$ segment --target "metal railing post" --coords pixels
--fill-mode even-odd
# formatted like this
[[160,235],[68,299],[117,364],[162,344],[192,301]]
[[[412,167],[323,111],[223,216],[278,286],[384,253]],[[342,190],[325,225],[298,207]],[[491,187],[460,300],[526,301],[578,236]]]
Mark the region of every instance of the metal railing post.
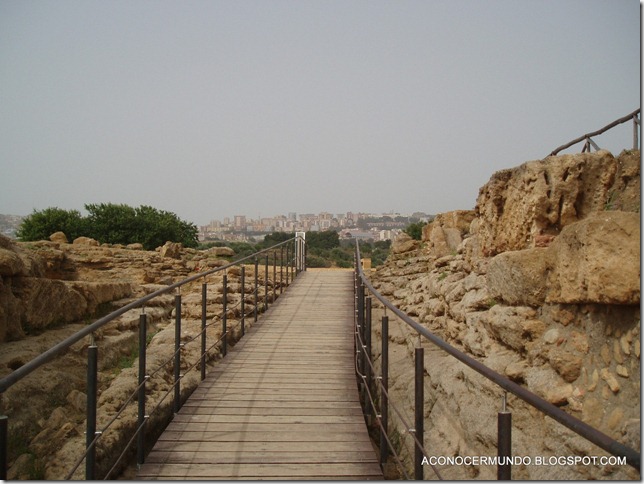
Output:
[[283,292],[283,264],[284,248],[282,245],[280,248],[280,296]]
[[139,320],[139,357],[138,380],[139,387],[137,399],[138,401],[138,416],[137,420],[138,424],[139,432],[137,436],[137,463],[139,466],[143,465],[145,457],[145,428],[146,416],[145,412],[146,398],[146,387],[145,383],[147,379],[146,372],[146,357],[147,335],[147,317],[145,313],[141,313]]
[[0,480],[7,480],[8,454],[8,416],[4,415],[0,415]]
[[382,316],[382,324],[381,373],[382,383],[381,381],[380,402],[381,423],[380,442],[380,465],[384,466],[387,460],[389,451],[387,440],[388,422],[388,369],[389,364],[388,339],[388,316]]
[[174,413],[178,413],[181,407],[180,388],[181,384],[180,380],[181,376],[180,373],[181,357],[180,353],[181,347],[181,294],[177,294],[175,297],[175,343],[174,348],[175,352],[174,363],[174,400],[173,407]]
[[290,285],[289,284],[289,273],[290,269],[289,260],[289,252],[290,244],[289,244],[287,245],[286,246],[286,272],[285,270],[286,276],[286,286]]
[[[369,390],[371,387],[371,367],[370,363],[371,355],[371,324],[372,302],[371,297],[366,297],[366,308],[365,327],[364,331],[365,337],[365,349],[364,354],[365,364],[364,368],[365,376],[365,384]],[[371,421],[372,410],[370,404],[366,405],[365,412],[366,417],[370,423]]]
[[[424,368],[424,348],[415,348],[415,435],[419,443],[424,445]],[[416,480],[423,480],[423,470],[422,461],[424,456],[422,448],[415,442],[415,446],[414,472]]]
[[259,258],[255,257],[254,264],[254,322],[257,322],[258,318],[258,259]]
[[268,288],[269,272],[268,268],[269,264],[269,260],[268,253],[265,258],[265,273],[264,278],[265,276],[264,285],[264,311],[268,311]]
[[241,319],[241,333],[243,337],[245,334],[245,266],[242,265],[241,268],[240,280],[241,288],[241,299],[240,303]]
[[276,255],[274,251],[273,254],[273,277],[272,282],[273,280],[272,286],[273,284],[272,298],[271,303],[274,303],[277,297],[276,292],[277,287],[276,286]]
[[93,335],[92,340],[88,348],[87,385],[86,424],[86,447],[87,451],[86,460],[86,480],[94,480],[96,467],[96,448],[94,441],[96,434],[97,391],[98,357],[98,349],[93,340]]
[[201,378],[202,382],[206,377],[206,354],[207,338],[206,334],[207,322],[207,283],[203,281],[202,286],[202,303],[201,326],[201,357],[200,362]]
[[503,395],[502,410],[498,414],[498,442],[497,442],[499,462],[497,466],[497,480],[511,480],[511,444],[512,422],[512,416],[511,412],[507,411],[507,392]]
[[227,280],[227,276],[228,275],[224,274],[223,279],[223,286],[222,293],[223,297],[222,306],[222,355],[225,357],[227,354],[227,298],[228,287]]

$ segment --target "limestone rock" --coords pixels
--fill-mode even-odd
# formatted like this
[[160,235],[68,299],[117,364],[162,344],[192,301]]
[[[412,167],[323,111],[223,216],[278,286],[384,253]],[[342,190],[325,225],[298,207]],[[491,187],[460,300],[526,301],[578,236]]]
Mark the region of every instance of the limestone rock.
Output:
[[75,239],[74,238],[73,244],[78,245],[100,246],[99,242],[94,239],[87,237],[82,236]]
[[13,276],[17,274],[24,273],[25,267],[23,262],[15,251],[7,250],[9,249],[0,248],[0,276]]
[[569,303],[640,304],[640,216],[635,213],[610,211],[592,213],[583,220],[566,227],[547,250],[551,250],[552,265],[548,278],[548,288],[546,303]]
[[53,242],[61,244],[67,244],[69,243],[67,238],[65,234],[64,233],[59,231],[60,232],[56,232],[51,235],[50,236],[50,240]]
[[183,248],[183,244],[168,241],[159,249],[161,257],[164,257],[176,259],[181,259],[181,252]]
[[235,253],[233,249],[228,247],[213,247],[205,251],[210,255],[212,255],[216,257],[230,257],[235,255]]
[[400,254],[412,251],[419,247],[419,242],[413,239],[412,237],[405,233],[402,233],[396,237],[392,244],[391,250],[393,254]]
[[433,221],[423,227],[422,239],[426,244],[426,251],[437,257],[442,257],[456,252],[462,242],[464,234],[469,233],[470,225],[475,215],[474,211],[459,210],[436,215]]
[[[563,227],[586,217],[590,212],[604,210],[615,190],[619,161],[606,151],[599,152],[556,156],[540,160],[528,162],[516,168],[496,172],[488,183],[480,189],[476,211],[481,220],[478,226],[478,235],[483,255],[492,256],[507,251],[534,247],[537,235],[557,235]],[[633,172],[626,177],[635,177]]]
[[550,252],[544,248],[536,248],[524,250],[504,252],[492,258],[488,266],[487,279],[487,286],[491,297],[498,298],[510,305],[523,306],[540,306],[544,301],[548,290],[547,281]]
[[640,291],[639,255],[640,251],[640,226],[638,213],[610,211],[590,213],[584,220],[568,225],[549,247],[506,252],[492,258],[488,267],[487,278],[489,295],[502,299],[506,304],[538,306],[544,303],[559,304],[601,303],[608,304],[638,304]]

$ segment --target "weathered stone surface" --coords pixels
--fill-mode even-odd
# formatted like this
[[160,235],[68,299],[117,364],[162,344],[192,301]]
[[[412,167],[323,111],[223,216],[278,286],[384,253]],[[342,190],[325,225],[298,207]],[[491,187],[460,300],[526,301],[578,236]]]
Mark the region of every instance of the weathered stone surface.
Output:
[[67,238],[65,234],[62,232],[55,232],[54,234],[50,235],[50,240],[53,242],[61,244],[65,244],[69,243]]
[[568,225],[549,247],[506,252],[493,257],[488,266],[487,278],[489,295],[502,299],[506,304],[538,306],[547,303],[579,304],[584,303],[638,304],[640,291],[639,252],[640,248],[639,215],[632,213],[611,211],[590,213],[584,220]]
[[[519,167],[495,173],[489,182],[480,190],[476,210],[481,222],[478,226],[478,235],[483,255],[490,256],[510,250],[520,250],[533,247],[538,235],[557,235],[563,227],[586,217],[590,212],[604,210],[617,187],[616,180],[619,165],[625,163],[621,156],[619,161],[606,151],[573,155],[563,155],[525,163]],[[627,170],[626,177],[635,178],[634,174]]]
[[165,257],[169,258],[178,259],[181,257],[181,252],[183,248],[182,243],[167,242],[162,246],[160,247],[159,252],[161,257]]
[[0,276],[13,276],[17,274],[24,273],[25,267],[23,262],[15,251],[11,251],[0,247]]
[[552,264],[549,275],[546,303],[573,303],[638,304],[640,299],[640,217],[636,213],[605,211],[591,213],[583,220],[565,228],[549,248]]
[[408,252],[414,250],[418,249],[419,245],[420,245],[418,241],[414,239],[405,233],[402,233],[396,237],[392,244],[391,250],[393,254],[400,254]]
[[98,241],[94,239],[87,237],[82,236],[75,239],[74,238],[73,244],[77,245],[81,245],[98,246],[100,245]]
[[233,249],[229,247],[212,247],[205,252],[208,254],[217,257],[230,257],[235,255],[235,253]]
[[545,248],[535,248],[518,251],[509,251],[498,255],[491,259],[488,267],[487,278],[487,287],[491,297],[497,298],[510,305],[523,306],[540,306],[545,300],[548,287],[547,283],[550,252]]
[[475,215],[474,211],[459,210],[436,215],[432,222],[423,227],[422,239],[426,244],[426,251],[431,252],[434,256],[440,257],[455,253],[458,249],[462,241],[465,234],[469,233],[470,225]]

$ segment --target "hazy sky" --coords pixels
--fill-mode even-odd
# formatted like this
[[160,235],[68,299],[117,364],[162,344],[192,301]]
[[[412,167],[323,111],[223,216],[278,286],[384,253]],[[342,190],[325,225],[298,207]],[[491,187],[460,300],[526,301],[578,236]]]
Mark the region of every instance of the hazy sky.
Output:
[[[49,207],[83,210],[83,204],[107,202],[155,206],[199,225],[237,214],[266,217],[289,212],[391,211],[436,213],[474,207],[479,189],[496,171],[546,156],[555,147],[607,124],[640,107],[640,4],[638,0],[226,0],[136,0],[0,0],[0,213],[23,215]],[[632,145],[632,123],[625,124],[595,141],[616,154]]]

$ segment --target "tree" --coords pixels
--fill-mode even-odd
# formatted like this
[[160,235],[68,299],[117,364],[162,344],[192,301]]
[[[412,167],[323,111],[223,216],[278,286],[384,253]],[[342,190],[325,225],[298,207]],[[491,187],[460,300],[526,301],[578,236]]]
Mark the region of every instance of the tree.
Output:
[[411,224],[404,229],[404,232],[411,236],[413,239],[417,240],[421,240],[422,236],[422,230],[423,228],[426,224],[423,222],[417,222]]
[[262,247],[267,248],[273,246],[277,244],[293,238],[295,234],[286,232],[279,232],[275,231],[271,233],[266,235],[265,236],[263,242],[260,244],[258,244],[258,247]]
[[84,234],[84,221],[80,213],[75,210],[66,210],[55,207],[51,207],[41,211],[37,211],[34,209],[33,213],[24,219],[16,234],[19,239],[24,241],[47,240],[51,234],[60,231],[64,232],[68,239],[71,241]]
[[99,204],[86,204],[85,207],[89,214],[87,218],[88,236],[97,240],[103,243],[120,244],[126,245],[130,243],[139,242],[138,237],[136,214],[135,209],[124,204],[103,203]]
[[308,249],[332,249],[340,246],[339,237],[338,233],[336,231],[328,230],[327,231],[317,232],[310,231],[306,233],[306,243]]
[[22,240],[39,240],[46,239],[54,232],[63,231],[70,240],[83,235],[104,243],[119,244],[141,243],[148,250],[152,250],[168,241],[179,242],[186,247],[196,247],[198,243],[198,230],[195,225],[181,220],[174,213],[158,210],[149,206],[142,206],[136,209],[124,204],[103,203],[84,205],[89,215],[83,218],[78,211],[67,211],[56,208],[49,208],[39,212],[35,212],[24,220],[18,232],[18,237]]

